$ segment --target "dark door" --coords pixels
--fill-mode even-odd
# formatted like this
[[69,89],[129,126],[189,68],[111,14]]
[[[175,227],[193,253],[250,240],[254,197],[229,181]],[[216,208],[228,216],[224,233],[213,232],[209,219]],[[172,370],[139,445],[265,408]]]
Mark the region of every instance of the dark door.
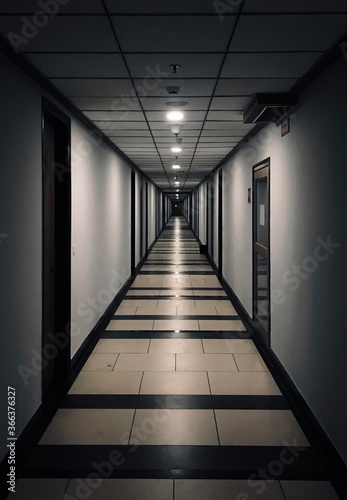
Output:
[[42,383],[43,401],[56,389],[63,389],[69,377],[70,369],[70,334],[71,312],[71,179],[70,156],[70,123],[68,118],[53,107],[48,102],[44,101],[43,108],[43,324],[42,359]]
[[253,176],[253,318],[265,339],[268,343],[270,339],[270,246],[269,242],[270,228],[269,205],[270,207],[270,169],[269,160],[254,167]]

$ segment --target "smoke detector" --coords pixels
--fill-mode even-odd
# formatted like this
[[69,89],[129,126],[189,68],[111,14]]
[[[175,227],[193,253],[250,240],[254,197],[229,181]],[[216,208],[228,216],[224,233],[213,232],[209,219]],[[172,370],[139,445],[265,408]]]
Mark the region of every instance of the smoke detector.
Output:
[[167,90],[170,95],[177,95],[180,91],[180,87],[178,86],[171,86],[167,87]]

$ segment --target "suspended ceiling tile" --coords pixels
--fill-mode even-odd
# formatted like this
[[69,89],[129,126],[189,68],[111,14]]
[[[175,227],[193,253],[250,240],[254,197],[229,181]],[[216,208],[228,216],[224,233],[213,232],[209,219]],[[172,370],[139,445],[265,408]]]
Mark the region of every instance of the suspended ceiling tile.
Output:
[[[180,100],[181,100],[179,95],[174,97],[167,95],[167,97],[152,98],[148,98],[140,99],[142,103],[145,110],[152,111],[168,111],[173,108],[171,108],[165,103]],[[185,111],[207,110],[211,98],[188,98],[184,100],[188,103],[181,109]]]
[[[167,130],[154,130],[152,135],[156,138],[162,137],[163,138],[175,141],[175,135],[173,134],[169,128],[165,129]],[[186,137],[188,141],[192,139],[190,138],[197,138],[199,134],[199,131],[191,130],[187,130],[181,129],[181,131],[179,135],[180,138],[183,138],[183,142],[185,142]]]
[[[202,121],[196,122],[185,122],[180,124],[181,126],[181,130],[183,131],[191,129],[196,130],[200,130],[202,126],[203,122]],[[150,122],[150,126],[153,131],[156,130],[161,130],[166,128],[166,129],[170,131],[171,124],[170,126],[167,121],[163,122],[165,121],[161,122]]]
[[180,86],[179,101],[181,98],[194,97],[206,97],[211,96],[215,85],[215,79],[180,79],[170,78],[166,79],[158,78],[158,80],[152,79],[153,80],[134,79],[134,83],[138,91],[140,97],[144,100],[148,97],[169,97],[167,87],[172,86]]
[[227,111],[229,110],[234,112],[239,110],[239,112],[243,111],[248,104],[252,100],[252,95],[247,96],[239,97],[214,97],[212,101],[210,111]]
[[131,105],[127,106],[126,100],[119,97],[123,94],[129,96],[133,88],[130,80],[124,79],[52,79],[52,81],[65,95],[73,97],[96,97],[100,96],[114,97],[110,102],[110,110],[123,110],[132,109]]
[[243,130],[234,130],[236,129],[228,130],[224,129],[208,130],[204,129],[202,132],[201,136],[204,137],[236,137],[240,138],[244,136],[245,131]]
[[246,53],[242,54],[228,53],[225,64],[222,72],[222,76],[227,78],[234,77],[246,78],[253,77],[257,78],[282,77],[298,78],[310,68],[322,54],[314,52],[315,53],[274,53],[270,54],[262,53]]
[[119,54],[28,54],[27,56],[31,62],[47,76],[50,78],[54,78],[71,77],[69,78],[79,77],[98,78],[102,77],[127,78],[128,74],[122,58]]
[[[94,96],[96,97],[71,97],[70,99],[79,109],[89,111],[107,111],[126,110],[130,107],[126,105],[128,104],[120,98],[109,97],[109,98]],[[129,86],[125,87],[129,89]],[[134,108],[135,106],[135,100],[134,102]],[[140,109],[140,106],[137,107]]]
[[[182,128],[184,128],[186,124],[192,121],[203,121],[206,115],[206,111],[186,111],[185,109],[181,109],[184,115],[184,119],[181,123],[182,123]],[[171,124],[167,118],[167,114],[171,111],[168,109],[164,111],[147,111],[146,116],[149,121],[164,121],[169,124]]]
[[126,59],[129,66],[132,77],[141,78],[148,78],[148,75],[156,74],[160,72],[163,78],[168,78],[173,77],[173,69],[169,66],[172,64],[179,64],[180,66],[177,71],[177,76],[180,78],[217,78],[224,54],[198,54],[198,58],[196,54],[169,54],[151,53],[149,54],[126,54]]
[[[179,14],[183,13],[196,14],[215,14],[216,12],[214,3],[210,0],[175,0],[174,2],[159,0],[106,0],[109,11],[113,14],[154,14],[158,13],[165,14]],[[237,9],[234,10],[235,14],[237,13]]]
[[231,79],[220,79],[217,85],[215,96],[231,96],[242,95],[247,97],[259,92],[287,92],[296,82],[298,78],[264,78],[266,79],[252,78],[245,79],[236,77]]
[[241,16],[231,44],[230,51],[244,51],[248,52],[261,51],[323,51],[328,49],[333,43],[337,39],[343,35],[347,29],[347,15],[340,14],[338,15],[306,15],[265,16]]
[[162,16],[158,17],[154,16],[122,16],[121,18],[114,16],[112,18],[117,34],[119,38],[119,42],[124,52],[158,52],[158,44],[162,52],[220,52],[224,52],[231,34],[235,21],[235,17],[228,17],[222,23],[216,14],[209,16]]
[[127,130],[125,129],[134,130],[147,130],[148,128],[146,122],[110,122],[112,123],[105,122],[101,122],[103,123],[98,123],[98,127],[103,131],[108,130]]
[[248,131],[249,130],[255,126],[252,124],[242,124],[238,122],[234,122],[224,121],[213,122],[207,121],[204,126],[204,130],[218,129],[219,130],[228,130],[241,132],[241,135]]
[[243,123],[243,111],[210,111],[207,116],[207,120],[212,121],[227,120],[234,121],[238,121],[242,123]]
[[151,133],[147,130],[119,130],[115,131],[110,131],[109,136],[115,138],[127,138],[125,137],[131,138],[131,140],[141,137],[151,138]]
[[[29,43],[23,43],[18,47],[20,51],[27,52],[37,51],[48,52],[62,52],[66,51],[73,52],[119,52],[119,48],[117,44],[109,22],[106,16],[56,16],[49,19],[48,24],[40,29],[37,30],[37,34],[26,40]],[[21,34],[23,27],[23,22],[20,16],[10,17],[0,17],[0,30],[5,36],[10,32]]]
[[347,12],[347,5],[345,0],[329,0],[329,3],[325,0],[267,0],[263,1],[255,0],[247,0],[243,7],[243,12],[280,12],[286,14],[292,12],[324,12],[343,11]]
[[[62,6],[59,1],[53,2],[60,10],[54,15],[58,15],[68,13],[78,14],[87,13],[97,13],[104,14],[105,12],[101,1],[89,0],[75,0],[68,2]],[[9,2],[2,2],[0,9],[0,14],[7,13],[35,13],[43,9],[41,7],[37,0],[14,0]],[[42,1],[44,5],[48,4],[49,7],[49,2]]]
[[84,111],[83,113],[89,118],[95,122],[102,121],[144,121],[144,116],[142,112],[110,111]]

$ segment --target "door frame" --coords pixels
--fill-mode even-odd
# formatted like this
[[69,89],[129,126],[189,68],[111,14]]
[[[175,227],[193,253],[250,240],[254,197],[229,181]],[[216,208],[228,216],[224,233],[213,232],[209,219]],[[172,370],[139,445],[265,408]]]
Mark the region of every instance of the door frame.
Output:
[[[71,118],[64,113],[47,99],[43,96],[42,101],[41,132],[42,152],[42,287],[42,376],[41,385],[43,402],[54,397],[55,392],[64,391],[71,373],[71,257],[72,223],[71,142]],[[68,225],[64,250],[59,249],[59,255],[63,251],[62,257],[64,270],[63,274],[66,278],[65,283],[59,285],[64,288],[64,307],[57,310],[55,300],[51,303],[47,297],[52,284],[49,273],[47,274],[47,248],[51,248],[52,241],[45,228],[47,221],[46,207],[49,201],[48,196],[55,196],[58,179],[57,172],[53,171],[53,183],[47,190],[46,183],[52,173],[47,170],[46,145],[46,123],[50,120],[65,128],[67,153],[66,157],[66,165],[62,165],[63,169],[60,175],[64,176],[65,190],[62,195],[64,203],[67,199],[68,204],[65,214],[65,223]],[[54,330],[57,324],[64,324],[64,331],[50,332],[52,308],[54,317]],[[60,341],[64,339],[65,344],[62,348],[51,337],[59,333]],[[53,356],[48,354],[48,346],[54,352],[54,348],[59,351]],[[58,249],[53,241],[54,255]],[[44,369],[50,365],[52,372]],[[56,220],[54,216],[54,228]],[[60,312],[60,318],[56,317]]]
[[[252,292],[253,300],[252,315],[253,321],[256,325],[256,329],[261,333],[265,341],[270,345],[271,341],[271,262],[270,233],[271,235],[270,198],[271,186],[270,184],[271,178],[270,157],[269,157],[254,165],[252,171]],[[267,331],[256,314],[257,295],[256,276],[256,247],[257,245],[258,253],[267,258],[267,269],[268,311],[268,329]],[[257,202],[256,183],[257,179],[267,177],[267,198],[268,210],[266,215],[268,227],[268,244],[266,253],[262,252],[262,248],[256,241],[257,209]],[[259,175],[262,169],[266,169],[266,175]]]
[[219,276],[222,276],[223,270],[223,169],[221,168],[218,172],[218,270]]

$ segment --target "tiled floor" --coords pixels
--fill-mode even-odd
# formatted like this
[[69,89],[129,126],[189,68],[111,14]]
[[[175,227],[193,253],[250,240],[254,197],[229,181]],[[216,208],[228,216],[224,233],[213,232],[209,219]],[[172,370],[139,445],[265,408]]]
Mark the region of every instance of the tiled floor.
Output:
[[114,315],[43,436],[27,465],[14,497],[20,500],[35,498],[54,500],[68,500],[84,498],[95,500],[193,500],[248,500],[253,499],[276,500],[334,500],[338,498],[313,450],[253,342],[251,336],[220,284],[205,256],[200,254],[198,244],[182,218],[172,218],[168,224]]

